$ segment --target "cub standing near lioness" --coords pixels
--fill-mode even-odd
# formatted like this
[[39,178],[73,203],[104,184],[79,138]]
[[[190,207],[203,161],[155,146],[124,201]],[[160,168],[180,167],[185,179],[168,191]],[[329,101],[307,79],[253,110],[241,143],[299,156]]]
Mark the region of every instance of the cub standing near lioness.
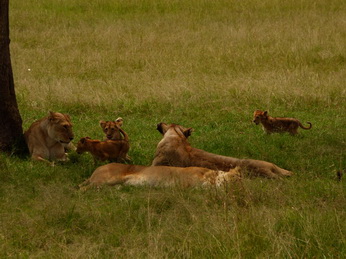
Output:
[[85,153],[83,152],[88,152],[92,155],[94,159],[94,164],[98,160],[103,161],[107,160],[112,161],[118,161],[122,162],[129,161],[128,155],[127,154],[129,150],[129,141],[127,133],[119,127],[120,132],[124,135],[124,139],[116,140],[107,140],[103,141],[97,140],[93,140],[88,137],[81,138],[77,145],[77,149],[76,152],[80,154]]
[[49,112],[48,116],[34,122],[24,134],[25,139],[32,159],[45,162],[51,165],[55,164],[47,160],[56,161],[67,161],[68,159],[65,150],[70,144],[74,137],[72,130],[72,125],[71,120],[69,115],[56,112]]
[[275,133],[279,133],[288,132],[292,135],[294,135],[298,134],[298,129],[299,127],[303,129],[307,130],[312,128],[312,124],[310,122],[306,122],[311,126],[307,127],[303,126],[301,122],[298,120],[294,118],[273,117],[269,116],[267,111],[255,110],[254,115],[253,122],[257,125],[261,123],[264,131],[268,134]]
[[[105,136],[104,140],[126,140],[129,144],[128,136],[121,128],[123,125],[123,118],[119,117],[114,121],[106,121],[102,120],[99,122],[102,129],[105,134]],[[131,161],[131,157],[127,154],[126,155],[126,159],[127,161]]]

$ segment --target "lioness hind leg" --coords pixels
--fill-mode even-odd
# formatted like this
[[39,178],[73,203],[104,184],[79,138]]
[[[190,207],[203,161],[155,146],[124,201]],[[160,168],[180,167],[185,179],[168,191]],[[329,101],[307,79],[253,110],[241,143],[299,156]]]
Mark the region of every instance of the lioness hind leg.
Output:
[[247,173],[250,177],[255,176],[260,176],[270,178],[278,178],[278,176],[272,168],[273,168],[274,164],[268,162],[256,160],[248,159],[243,159],[242,161],[241,159],[239,165],[242,170],[240,171]]
[[278,175],[273,172],[273,171],[268,168],[260,168],[257,170],[260,176],[263,176],[269,178],[278,178]]
[[294,173],[293,172],[283,169],[273,164],[273,166],[271,170],[276,174],[282,176],[290,176]]
[[244,172],[249,176],[251,177],[258,176],[269,178],[278,178],[278,175],[273,172],[270,168],[264,167],[260,167],[254,168],[246,167],[242,169],[242,172]]

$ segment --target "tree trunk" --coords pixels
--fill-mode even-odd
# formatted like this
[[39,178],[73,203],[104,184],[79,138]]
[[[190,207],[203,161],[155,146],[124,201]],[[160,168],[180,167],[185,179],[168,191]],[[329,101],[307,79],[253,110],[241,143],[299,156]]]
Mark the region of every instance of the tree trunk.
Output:
[[0,151],[12,151],[17,143],[22,143],[23,139],[22,119],[19,113],[14,87],[9,45],[10,44],[9,33],[9,0],[0,0]]

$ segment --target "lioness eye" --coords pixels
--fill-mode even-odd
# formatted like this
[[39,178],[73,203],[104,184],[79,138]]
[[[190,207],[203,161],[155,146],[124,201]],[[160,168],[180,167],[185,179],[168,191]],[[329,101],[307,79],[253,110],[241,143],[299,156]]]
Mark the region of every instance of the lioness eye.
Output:
[[66,129],[68,129],[68,126],[66,125],[62,126]]

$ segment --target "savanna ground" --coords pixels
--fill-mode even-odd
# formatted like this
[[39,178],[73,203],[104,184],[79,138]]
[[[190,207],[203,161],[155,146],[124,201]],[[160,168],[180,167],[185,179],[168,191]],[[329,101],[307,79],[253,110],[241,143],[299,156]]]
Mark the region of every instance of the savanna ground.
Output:
[[[294,0],[290,1],[220,0],[213,1],[199,0],[118,0],[37,0],[33,1],[10,1],[10,19],[11,53],[17,97],[25,130],[34,120],[46,115],[51,110],[70,114],[74,123],[75,141],[84,136],[101,139],[103,134],[97,121],[124,117],[124,128],[131,140],[130,154],[134,164],[149,165],[161,136],[155,129],[158,122],[176,123],[196,129],[190,139],[193,146],[215,153],[237,157],[267,160],[296,173],[292,178],[280,180],[246,179],[218,190],[112,187],[81,193],[74,188],[95,170],[90,154],[70,154],[71,162],[51,167],[20,157],[0,155],[0,257],[49,258],[309,258],[346,258],[346,180],[336,181],[336,171],[346,167],[346,68],[346,2],[342,0]],[[281,134],[266,136],[260,127],[251,123],[254,109],[267,109],[272,116],[296,117],[303,122],[311,121],[314,127],[308,131],[301,130],[298,137]]]

